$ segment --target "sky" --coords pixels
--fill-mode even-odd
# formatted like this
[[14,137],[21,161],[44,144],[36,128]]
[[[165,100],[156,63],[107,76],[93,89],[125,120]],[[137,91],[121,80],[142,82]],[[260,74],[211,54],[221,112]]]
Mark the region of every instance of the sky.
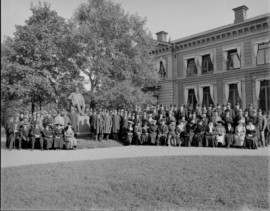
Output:
[[[234,13],[232,9],[239,6],[246,5],[249,9],[247,12],[247,18],[253,17],[270,12],[270,0],[111,0],[122,5],[123,9],[131,14],[137,13],[139,16],[148,18],[146,26],[148,30],[152,32],[153,37],[156,38],[155,32],[165,31],[169,34],[167,35],[172,41],[178,39],[214,28],[233,23],[234,19]],[[24,25],[26,20],[31,16],[30,5],[32,1],[35,5],[41,0],[1,0],[1,42],[3,41],[4,35],[12,37],[15,30],[15,25]],[[44,0],[51,4],[51,9],[55,10],[61,16],[67,19],[71,17],[77,7],[82,3],[88,0]]]

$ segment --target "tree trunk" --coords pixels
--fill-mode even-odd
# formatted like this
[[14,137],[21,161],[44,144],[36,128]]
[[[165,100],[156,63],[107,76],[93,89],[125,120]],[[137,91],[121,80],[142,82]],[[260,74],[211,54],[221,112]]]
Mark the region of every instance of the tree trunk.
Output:
[[40,112],[42,109],[42,103],[41,96],[39,96],[39,102]]

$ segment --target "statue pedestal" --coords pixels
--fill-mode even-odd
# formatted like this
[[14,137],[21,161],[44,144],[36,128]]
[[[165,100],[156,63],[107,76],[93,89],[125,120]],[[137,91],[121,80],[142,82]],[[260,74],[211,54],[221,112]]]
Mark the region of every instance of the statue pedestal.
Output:
[[75,134],[78,135],[89,135],[90,133],[90,127],[89,120],[89,116],[85,115],[86,116],[82,116],[78,115],[77,131]]

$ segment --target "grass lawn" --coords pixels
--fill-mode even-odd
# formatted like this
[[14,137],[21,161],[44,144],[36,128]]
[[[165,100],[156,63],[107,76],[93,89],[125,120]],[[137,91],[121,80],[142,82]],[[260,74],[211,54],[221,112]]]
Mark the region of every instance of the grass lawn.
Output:
[[1,168],[1,206],[2,210],[13,209],[73,209],[112,209],[147,210],[151,209],[164,210],[173,209],[198,210],[258,210],[269,209],[269,157],[231,156],[233,157],[211,156],[180,156],[176,157],[165,157],[120,159],[96,161],[87,161],[27,166],[23,167]]

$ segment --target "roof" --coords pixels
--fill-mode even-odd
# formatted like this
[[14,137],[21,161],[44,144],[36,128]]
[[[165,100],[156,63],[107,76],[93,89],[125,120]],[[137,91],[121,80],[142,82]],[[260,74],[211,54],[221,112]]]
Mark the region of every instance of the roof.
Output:
[[238,23],[234,24],[234,23],[226,25],[209,30],[195,34],[185,37],[175,40],[171,41],[172,43],[176,43],[184,41],[191,39],[196,38],[200,36],[204,36],[211,33],[221,31],[231,27],[235,27],[239,26],[243,24],[246,24],[250,22],[258,20],[263,18],[270,17],[270,13],[266,13],[266,14],[261,15],[251,18],[245,20],[245,21]]

